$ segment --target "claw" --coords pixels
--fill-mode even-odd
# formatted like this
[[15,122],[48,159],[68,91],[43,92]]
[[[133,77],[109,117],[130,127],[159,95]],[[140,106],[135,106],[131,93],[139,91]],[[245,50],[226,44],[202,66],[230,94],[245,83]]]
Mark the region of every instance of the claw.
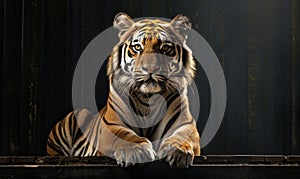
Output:
[[160,147],[158,154],[160,158],[167,156],[166,158],[165,158],[171,168],[177,167],[180,168],[188,168],[192,163],[194,154],[192,150],[190,149],[186,149],[179,146],[176,146],[176,144],[172,144],[166,143]]
[[117,164],[122,167],[127,167],[135,165],[136,163],[140,163],[154,161],[155,159],[156,154],[152,147],[151,143],[146,143],[141,144],[123,145],[121,149],[117,149],[114,154],[116,161],[117,159]]

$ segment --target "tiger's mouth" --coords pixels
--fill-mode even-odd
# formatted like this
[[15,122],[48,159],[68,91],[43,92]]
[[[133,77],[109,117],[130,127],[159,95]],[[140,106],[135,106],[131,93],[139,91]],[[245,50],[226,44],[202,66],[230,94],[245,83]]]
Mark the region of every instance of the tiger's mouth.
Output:
[[130,91],[133,92],[137,92],[149,95],[164,93],[165,91],[169,91],[173,89],[174,88],[172,84],[172,82],[168,76],[164,74],[137,74],[139,73],[135,74],[134,82],[130,88]]
[[159,81],[154,78],[150,76],[149,78],[141,82],[141,84],[139,88],[139,90],[143,93],[157,93],[161,92],[162,88],[159,82]]

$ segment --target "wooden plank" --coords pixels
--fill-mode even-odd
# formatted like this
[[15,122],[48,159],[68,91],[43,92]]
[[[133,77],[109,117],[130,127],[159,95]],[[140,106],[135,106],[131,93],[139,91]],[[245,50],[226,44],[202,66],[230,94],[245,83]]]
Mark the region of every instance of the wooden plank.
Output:
[[175,178],[182,178],[186,177],[193,178],[226,178],[231,179],[246,178],[270,178],[283,177],[288,179],[291,178],[299,178],[299,167],[285,167],[287,166],[279,167],[273,166],[269,167],[261,166],[256,167],[246,166],[206,166],[192,167],[188,169],[178,170],[180,169],[172,169],[165,165],[150,165],[142,169],[140,168],[130,168],[126,169],[111,167],[103,167],[99,166],[89,167],[81,166],[75,167],[39,167],[33,168],[26,167],[5,168],[5,170],[1,169],[1,177],[6,178],[21,178],[25,177],[36,178],[111,178],[109,179],[117,178],[115,179],[122,178],[126,179],[129,178],[163,178],[168,178],[166,177]]
[[[32,165],[47,166],[51,165],[56,166],[80,166],[84,165],[88,167],[92,165],[113,166],[118,166],[115,160],[111,158],[107,157],[82,157],[50,156],[0,156],[0,167],[4,167],[18,165]],[[194,166],[201,165],[218,165],[222,164],[227,165],[267,165],[276,165],[280,166],[287,165],[291,165],[300,166],[300,155],[203,155],[201,156],[195,156],[193,163]],[[159,163],[163,161],[155,161],[149,163]]]
[[[289,178],[300,178],[300,160],[299,156],[204,156],[202,157],[196,157],[192,166],[188,169],[172,169],[164,163],[158,161],[135,166],[124,169],[117,166],[114,160],[104,157],[89,157],[85,158],[75,157],[0,157],[0,177],[5,177],[18,178],[26,176],[29,177],[38,177],[43,178],[47,177],[64,178],[69,177],[84,178],[88,177],[93,178],[99,177],[104,178],[133,178],[140,177],[144,178],[155,177],[168,177],[177,178],[181,177],[196,178],[202,177],[203,178],[276,178],[280,177]],[[290,159],[293,159],[292,163]]]

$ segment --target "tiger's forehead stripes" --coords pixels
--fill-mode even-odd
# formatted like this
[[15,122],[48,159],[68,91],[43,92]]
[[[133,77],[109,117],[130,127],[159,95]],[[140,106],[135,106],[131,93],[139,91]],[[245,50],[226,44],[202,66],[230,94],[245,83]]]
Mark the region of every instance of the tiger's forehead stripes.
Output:
[[176,41],[174,35],[171,34],[167,32],[168,31],[161,28],[151,27],[147,27],[140,29],[140,30],[133,34],[132,39],[133,41],[137,41],[142,42],[145,40],[143,39],[148,39],[155,38],[160,40],[161,41],[165,41],[174,42]]
[[152,34],[153,37],[156,37],[163,40],[165,39],[170,41],[173,40],[174,40],[174,35],[166,35],[169,34],[173,34],[171,30],[170,29],[172,28],[170,24],[170,23],[159,20],[158,19],[154,20],[148,19],[144,19],[146,20],[142,20],[135,23],[135,29],[136,33],[134,34],[133,35],[133,39],[138,39],[140,40],[143,35],[144,37],[144,34]]

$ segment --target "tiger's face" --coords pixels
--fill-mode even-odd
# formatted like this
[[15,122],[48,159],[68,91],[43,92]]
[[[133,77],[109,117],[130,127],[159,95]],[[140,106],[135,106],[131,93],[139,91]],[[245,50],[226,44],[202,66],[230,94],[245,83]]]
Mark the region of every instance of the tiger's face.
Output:
[[108,74],[111,80],[119,90],[136,91],[146,94],[164,93],[164,91],[177,90],[183,90],[191,81],[194,76],[194,60],[191,51],[187,46],[185,42],[187,38],[187,33],[191,27],[191,23],[185,16],[179,15],[174,18],[171,22],[167,22],[159,20],[152,20],[148,19],[135,22],[127,15],[122,12],[115,17],[114,26],[119,32],[120,41],[114,49],[108,65]]

